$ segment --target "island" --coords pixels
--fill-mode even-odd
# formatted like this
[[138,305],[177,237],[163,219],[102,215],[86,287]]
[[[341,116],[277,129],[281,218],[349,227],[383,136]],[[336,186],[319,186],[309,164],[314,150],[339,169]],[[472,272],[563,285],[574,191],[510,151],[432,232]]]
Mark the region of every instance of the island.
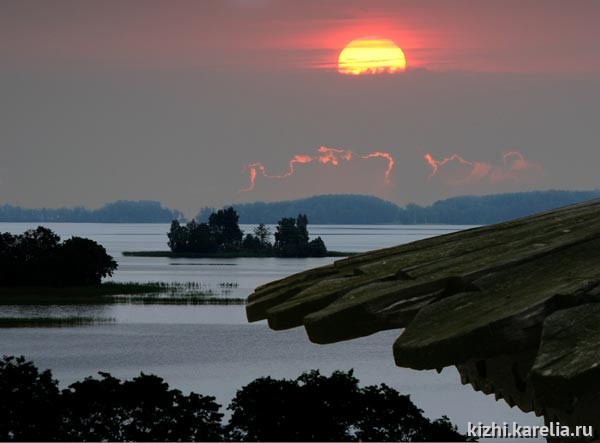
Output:
[[350,252],[328,251],[321,237],[310,240],[308,229],[308,217],[304,214],[299,214],[296,218],[286,217],[279,220],[276,228],[274,244],[270,240],[271,232],[265,224],[259,224],[252,233],[244,234],[239,225],[239,216],[233,206],[211,213],[207,223],[197,223],[194,219],[185,225],[173,219],[168,236],[168,245],[171,251],[126,251],[122,254],[126,256],[151,257],[189,258],[284,257],[302,258],[307,257],[344,257],[354,254]]

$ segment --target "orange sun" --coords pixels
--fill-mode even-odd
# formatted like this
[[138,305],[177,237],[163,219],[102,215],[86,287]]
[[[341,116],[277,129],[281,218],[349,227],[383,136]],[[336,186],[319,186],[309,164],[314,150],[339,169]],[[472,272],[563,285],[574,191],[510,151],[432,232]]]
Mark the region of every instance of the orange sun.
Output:
[[401,72],[406,69],[406,60],[403,51],[391,40],[378,37],[367,37],[365,38],[356,39],[348,43],[340,53],[338,59],[338,72],[345,74],[351,74],[355,75],[366,74],[392,73]]

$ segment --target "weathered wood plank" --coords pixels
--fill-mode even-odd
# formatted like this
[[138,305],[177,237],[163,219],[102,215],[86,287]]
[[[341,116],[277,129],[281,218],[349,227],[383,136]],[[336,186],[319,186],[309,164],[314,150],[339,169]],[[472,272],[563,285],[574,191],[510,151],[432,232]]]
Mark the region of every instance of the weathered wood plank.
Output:
[[[544,396],[546,401],[555,406],[565,406],[559,403],[561,399],[572,399],[591,389],[600,387],[600,303],[587,303],[573,308],[558,311],[548,317],[545,321],[541,342],[532,371],[532,380],[537,392],[549,393]],[[598,297],[600,290],[600,282],[587,292],[593,298]]]
[[[570,248],[562,248],[520,265],[483,275],[472,282],[480,291],[457,294],[422,309],[394,344],[394,352],[397,365],[425,369],[457,364],[472,358],[481,358],[524,349],[528,346],[538,346],[543,321],[552,312],[566,306],[575,306],[578,302],[577,295],[600,275],[600,238],[582,244],[576,243]],[[561,273],[548,271],[560,267]]]

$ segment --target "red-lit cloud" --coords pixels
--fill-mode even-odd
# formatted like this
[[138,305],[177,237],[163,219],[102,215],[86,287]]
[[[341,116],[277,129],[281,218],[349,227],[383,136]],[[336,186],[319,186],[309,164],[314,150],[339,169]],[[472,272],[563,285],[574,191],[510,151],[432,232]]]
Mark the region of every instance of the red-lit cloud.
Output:
[[317,154],[313,156],[305,155],[295,155],[289,162],[288,170],[284,174],[275,175],[267,173],[265,166],[259,162],[255,162],[248,165],[243,169],[248,170],[249,178],[249,185],[245,188],[241,189],[240,192],[248,192],[254,190],[256,179],[259,174],[266,179],[284,179],[295,173],[295,164],[305,164],[314,162],[324,165],[329,165],[335,167],[339,166],[341,162],[349,162],[356,158],[362,159],[381,158],[386,159],[387,165],[384,175],[386,183],[390,184],[390,178],[394,165],[394,161],[390,153],[384,152],[373,152],[355,157],[351,150],[345,149],[330,148],[322,146],[317,149]]
[[[494,164],[484,161],[476,161],[468,160],[456,153],[444,158],[436,158],[429,153],[425,153],[423,157],[431,169],[428,180],[437,179],[447,184],[456,186],[483,183],[493,184],[508,183],[519,183],[535,181],[544,175],[542,165],[528,161],[519,151],[509,151],[502,154],[502,163]],[[244,170],[248,171],[249,183],[247,187],[240,190],[240,192],[248,192],[254,190],[257,178],[259,175],[266,179],[285,179],[295,174],[297,165],[312,163],[336,167],[345,162],[378,158],[384,159],[387,164],[384,175],[386,185],[391,183],[391,174],[395,165],[394,159],[390,153],[377,151],[361,155],[355,155],[351,150],[320,146],[315,155],[295,155],[288,161],[288,170],[280,174],[269,174],[263,163],[255,162],[247,165]]]
[[[438,177],[450,185],[462,185],[474,183],[485,182],[493,184],[507,182],[520,183],[539,179],[545,172],[540,164],[527,161],[519,151],[512,151],[502,154],[503,163],[496,165],[487,162],[475,161],[470,161],[455,153],[448,157],[437,159],[427,152],[424,157],[431,168],[429,179]],[[452,166],[453,170],[449,171]]]
[[330,163],[334,166],[338,166],[340,158],[341,159],[349,162],[352,158],[352,152],[349,150],[339,149],[333,148],[329,148],[322,146],[318,148],[319,155],[317,158],[318,162],[322,164],[326,164]]
[[379,157],[387,160],[388,165],[385,172],[385,179],[388,184],[390,180],[390,176],[394,166],[394,161],[392,157],[389,153],[385,152],[374,152],[360,157],[364,159],[375,158]]

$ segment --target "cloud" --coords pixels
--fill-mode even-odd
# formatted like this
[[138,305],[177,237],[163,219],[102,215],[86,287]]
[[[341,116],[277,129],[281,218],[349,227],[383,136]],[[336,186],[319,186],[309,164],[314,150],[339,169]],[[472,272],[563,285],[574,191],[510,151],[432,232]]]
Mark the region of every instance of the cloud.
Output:
[[[349,162],[356,158],[351,150],[347,149],[340,149],[321,146],[317,149],[317,154],[313,156],[307,155],[294,155],[288,164],[288,170],[281,175],[275,175],[267,173],[265,166],[260,162],[255,162],[248,165],[243,169],[249,172],[249,185],[245,188],[241,189],[240,192],[248,192],[254,190],[256,179],[259,173],[266,179],[284,179],[289,177],[294,174],[296,164],[316,163],[335,167],[339,166],[341,162]],[[384,175],[386,184],[390,184],[390,176],[394,166],[394,161],[390,153],[384,152],[374,152],[362,155],[358,159],[384,158],[387,162],[387,166]]]
[[540,164],[527,161],[519,151],[510,151],[503,154],[501,164],[494,164],[487,162],[468,160],[456,153],[448,157],[437,159],[427,152],[424,157],[431,168],[429,179],[436,177],[450,185],[458,186],[484,182],[494,184],[509,182],[518,183],[537,181],[544,175],[544,170]]

